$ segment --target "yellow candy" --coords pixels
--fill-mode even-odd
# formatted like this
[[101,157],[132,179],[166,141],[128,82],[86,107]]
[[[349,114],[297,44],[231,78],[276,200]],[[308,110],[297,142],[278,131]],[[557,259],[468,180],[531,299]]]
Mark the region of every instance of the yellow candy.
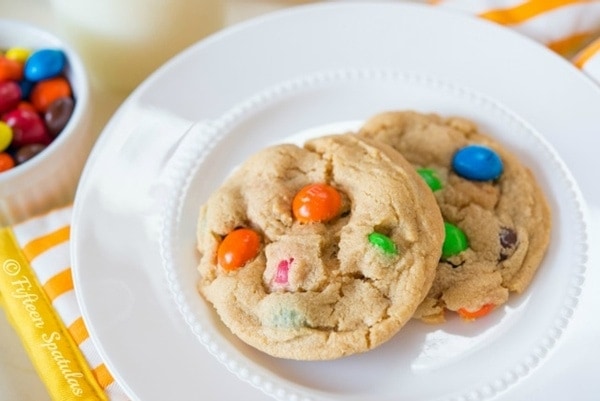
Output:
[[11,127],[7,124],[1,121],[0,122],[0,152],[4,151],[11,144],[13,137],[13,132]]
[[23,63],[25,62],[31,53],[29,49],[17,47],[13,47],[13,48],[8,49],[5,54],[5,57],[9,59]]

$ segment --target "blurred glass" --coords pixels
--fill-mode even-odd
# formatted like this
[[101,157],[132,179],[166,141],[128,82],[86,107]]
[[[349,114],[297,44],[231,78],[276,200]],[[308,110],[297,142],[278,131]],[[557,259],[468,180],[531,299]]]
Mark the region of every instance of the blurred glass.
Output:
[[224,0],[50,0],[61,30],[65,37],[79,52],[89,72],[92,84],[123,93],[130,92],[151,73],[171,57],[190,45],[223,27],[224,23]]

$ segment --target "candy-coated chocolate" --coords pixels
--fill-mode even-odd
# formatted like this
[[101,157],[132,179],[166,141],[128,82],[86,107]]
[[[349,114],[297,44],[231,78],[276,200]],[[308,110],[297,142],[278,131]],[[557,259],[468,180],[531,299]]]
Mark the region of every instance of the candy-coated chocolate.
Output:
[[232,271],[242,267],[257,256],[260,246],[260,236],[254,230],[247,228],[240,228],[231,232],[223,239],[218,248],[217,253],[218,264],[225,270]]
[[495,304],[485,304],[479,309],[474,311],[470,311],[465,308],[461,308],[456,311],[460,316],[462,318],[469,321],[485,316],[489,313],[495,308]]
[[451,223],[446,222],[444,223],[445,229],[445,237],[442,250],[442,258],[447,258],[458,254],[463,251],[467,249],[469,245],[468,239],[463,231],[459,228]]
[[54,101],[60,98],[71,96],[71,88],[69,83],[64,77],[57,77],[41,81],[35,84],[31,91],[29,99],[35,108],[41,113],[45,113],[49,105]]
[[12,81],[4,81],[0,83],[0,113],[4,113],[11,110],[15,108],[21,100],[22,96],[21,90],[19,86],[16,82]]
[[469,145],[457,151],[453,158],[452,165],[453,170],[460,176],[469,180],[478,181],[487,181],[496,179],[503,173],[503,164],[499,155],[493,150],[487,147],[478,145]]
[[292,205],[292,210],[295,218],[301,223],[326,222],[332,219],[338,215],[341,209],[342,203],[342,199],[340,194],[336,189],[329,185],[324,183],[314,183],[304,187],[295,195]]
[[66,63],[66,56],[61,50],[55,49],[40,49],[30,55],[25,64],[24,71],[24,75],[26,79],[36,82],[54,77],[62,73]]
[[6,50],[5,55],[6,58],[12,60],[17,61],[21,63],[25,63],[25,62],[30,55],[31,53],[30,49],[25,48],[21,47],[13,47]]
[[27,101],[20,101],[16,108],[18,109],[32,111],[30,112],[37,113],[37,111],[31,103]]
[[428,185],[432,191],[436,191],[442,189],[442,185],[440,180],[435,170],[428,168],[421,168],[417,170],[419,175],[423,178]]
[[15,166],[15,162],[11,155],[6,152],[1,152],[0,155],[0,172],[3,172],[9,170]]
[[9,80],[18,81],[22,79],[24,72],[23,63],[15,60],[12,60],[3,56],[0,56],[0,81],[5,81]]
[[46,145],[40,144],[35,144],[35,143],[20,147],[15,153],[14,158],[17,165],[24,163],[32,158],[38,154],[46,148]]
[[387,236],[381,233],[375,232],[369,234],[368,239],[371,244],[377,247],[381,250],[386,254],[393,255],[398,254],[397,248],[395,243]]
[[288,284],[288,278],[289,270],[294,260],[293,256],[292,258],[288,259],[281,260],[278,264],[276,272],[273,281],[278,284]]
[[284,308],[280,310],[273,317],[272,322],[271,322],[273,326],[283,328],[295,328],[304,326],[306,323],[304,316],[299,312],[295,310],[291,309]]
[[31,91],[35,83],[24,79],[17,82],[20,88],[21,89],[22,99],[28,99],[31,93]]
[[52,137],[56,137],[64,128],[68,122],[74,110],[74,100],[70,97],[62,97],[52,101],[44,114],[44,120],[49,133]]
[[34,143],[45,144],[45,145],[49,144],[52,140],[48,133],[44,123],[40,116],[36,113],[27,110],[15,109],[3,115],[3,121],[7,123],[13,130],[13,146],[19,147]]
[[0,121],[0,152],[3,151],[8,148],[8,147],[11,143],[13,138],[13,133],[12,129],[9,125],[2,121]]

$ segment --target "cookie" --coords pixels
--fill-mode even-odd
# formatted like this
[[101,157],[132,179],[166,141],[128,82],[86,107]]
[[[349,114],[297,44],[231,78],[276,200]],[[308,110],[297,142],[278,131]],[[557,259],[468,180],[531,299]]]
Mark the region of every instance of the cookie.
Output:
[[341,134],[310,140],[302,147],[290,144],[275,145],[258,152],[237,169],[209,198],[200,208],[197,235],[200,257],[198,290],[213,306],[224,324],[244,342],[275,357],[303,360],[329,360],[373,349],[391,338],[411,317],[431,287],[444,238],[443,220],[433,194],[407,161],[391,147],[351,134]]
[[403,154],[428,183],[433,191],[445,221],[446,229],[446,240],[435,280],[429,293],[414,316],[428,322],[444,322],[444,310],[457,311],[461,317],[470,320],[480,317],[506,302],[511,292],[520,293],[528,287],[542,261],[550,240],[551,216],[549,205],[532,172],[495,140],[479,131],[474,123],[462,118],[443,118],[438,115],[404,111],[382,113],[369,119],[359,131],[359,136],[388,144]]

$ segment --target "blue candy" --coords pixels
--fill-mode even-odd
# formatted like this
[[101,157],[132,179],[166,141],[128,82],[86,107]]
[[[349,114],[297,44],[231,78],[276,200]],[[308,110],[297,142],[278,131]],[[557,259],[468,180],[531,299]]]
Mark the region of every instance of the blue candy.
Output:
[[478,181],[484,181],[493,180],[499,177],[503,171],[503,165],[502,161],[497,153],[488,147],[477,145],[469,145],[457,151],[454,156],[452,162],[452,167],[458,175],[469,180]]
[[61,50],[53,49],[42,49],[35,52],[28,58],[24,67],[24,75],[27,80],[35,82],[54,77],[60,74],[64,69],[66,62],[66,56]]

